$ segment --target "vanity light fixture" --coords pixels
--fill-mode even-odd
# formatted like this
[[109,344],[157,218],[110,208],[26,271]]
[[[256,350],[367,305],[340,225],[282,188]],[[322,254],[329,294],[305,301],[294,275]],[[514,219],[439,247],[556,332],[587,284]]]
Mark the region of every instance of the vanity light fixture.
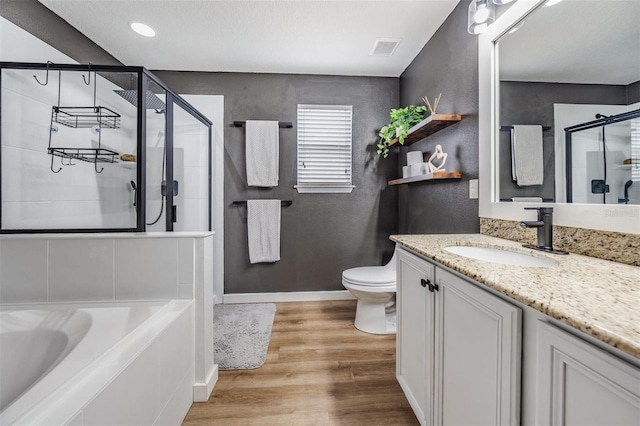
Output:
[[512,2],[514,0],[492,0],[494,4],[498,5],[502,5],[507,4]]
[[145,37],[154,37],[156,33],[154,29],[145,24],[137,22],[130,22],[130,27],[137,33]]
[[495,4],[490,0],[472,0],[469,5],[468,14],[468,32],[471,34],[476,35],[486,30],[490,24],[494,22],[495,18]]

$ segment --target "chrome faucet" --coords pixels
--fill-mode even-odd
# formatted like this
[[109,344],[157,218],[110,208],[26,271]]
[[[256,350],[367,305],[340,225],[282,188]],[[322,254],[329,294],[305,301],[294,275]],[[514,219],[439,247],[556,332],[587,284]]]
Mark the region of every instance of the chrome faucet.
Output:
[[537,221],[521,221],[520,226],[524,228],[537,228],[537,245],[524,245],[524,247],[530,248],[556,254],[568,254],[567,252],[553,249],[553,237],[552,233],[553,229],[553,208],[547,207],[526,207],[525,210],[537,210]]

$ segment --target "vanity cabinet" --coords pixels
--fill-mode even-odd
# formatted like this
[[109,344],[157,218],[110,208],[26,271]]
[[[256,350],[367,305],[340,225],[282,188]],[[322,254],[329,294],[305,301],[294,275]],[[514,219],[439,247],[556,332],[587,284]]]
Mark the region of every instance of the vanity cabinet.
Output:
[[507,302],[432,263],[401,249],[398,253],[397,278],[398,327],[397,336],[397,378],[421,425],[468,424],[485,424],[502,425],[519,423],[520,383],[521,309]]
[[541,425],[636,425],[640,425],[640,370],[578,338],[546,322],[537,321],[537,370],[535,423]]

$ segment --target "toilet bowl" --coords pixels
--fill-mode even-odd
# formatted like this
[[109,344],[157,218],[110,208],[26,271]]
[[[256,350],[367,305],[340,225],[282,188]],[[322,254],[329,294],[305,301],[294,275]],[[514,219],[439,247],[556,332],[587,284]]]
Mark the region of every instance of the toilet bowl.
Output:
[[372,334],[395,334],[396,330],[395,297],[396,289],[396,251],[386,266],[372,266],[351,268],[342,272],[342,284],[357,300],[356,314],[354,324],[357,329]]

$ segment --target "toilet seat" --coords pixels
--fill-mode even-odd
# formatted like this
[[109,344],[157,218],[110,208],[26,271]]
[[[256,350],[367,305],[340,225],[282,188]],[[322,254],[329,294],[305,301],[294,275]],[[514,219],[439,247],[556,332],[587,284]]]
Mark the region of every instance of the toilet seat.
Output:
[[345,288],[363,292],[374,293],[396,293],[396,283],[394,282],[390,284],[384,285],[365,285],[357,283],[352,283],[344,281],[342,283]]
[[345,270],[342,275],[342,283],[345,288],[352,289],[359,291],[375,293],[396,292],[396,277],[395,270],[387,267],[374,266],[372,267],[359,267]]
[[396,276],[395,269],[378,266],[373,266],[369,267],[359,267],[346,270],[342,273],[342,281],[351,284],[366,286],[374,286],[372,287],[395,285],[396,281]]

